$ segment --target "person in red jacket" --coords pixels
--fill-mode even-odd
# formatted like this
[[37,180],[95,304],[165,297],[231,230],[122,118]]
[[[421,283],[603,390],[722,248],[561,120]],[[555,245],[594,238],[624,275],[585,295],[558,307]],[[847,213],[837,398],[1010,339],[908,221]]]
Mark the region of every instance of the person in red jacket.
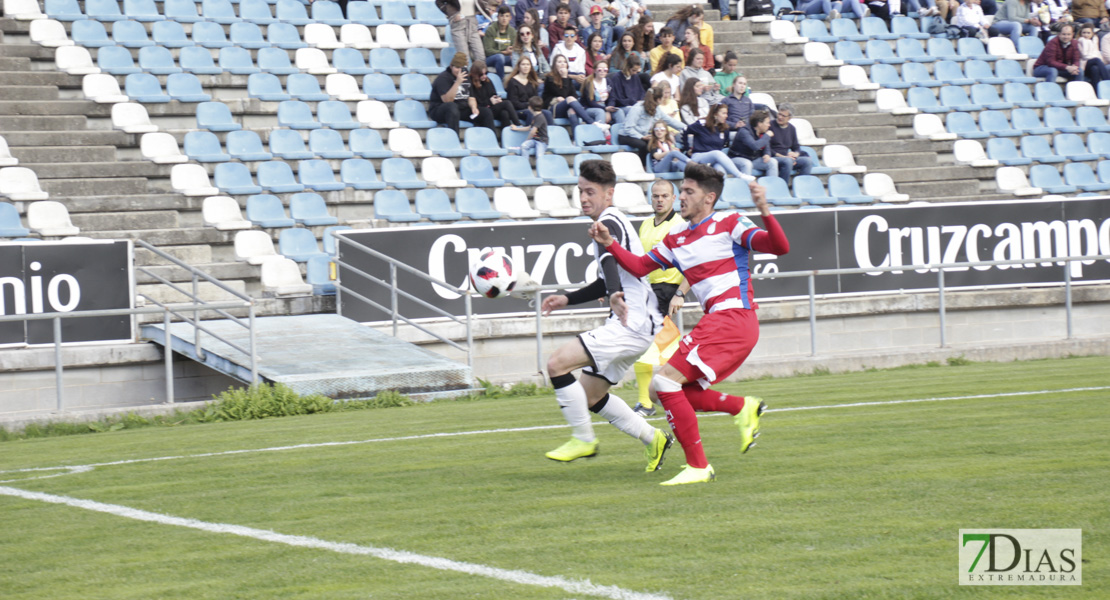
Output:
[[1080,52],[1078,46],[1074,41],[1075,27],[1071,24],[1065,24],[1059,30],[1057,36],[1049,40],[1034,65],[1033,76],[1044,79],[1049,82],[1056,82],[1058,76],[1062,76],[1069,81],[1085,81],[1083,73],[1080,67]]

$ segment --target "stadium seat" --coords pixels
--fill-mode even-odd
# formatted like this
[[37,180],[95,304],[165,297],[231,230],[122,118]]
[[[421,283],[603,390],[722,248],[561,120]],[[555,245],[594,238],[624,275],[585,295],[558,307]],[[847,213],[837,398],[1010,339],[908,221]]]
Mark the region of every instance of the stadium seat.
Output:
[[465,130],[464,135],[464,145],[471,153],[483,156],[504,156],[509,153],[501,147],[493,130],[483,127],[473,127]]
[[306,25],[304,31],[304,40],[311,47],[319,49],[335,49],[345,47],[345,44],[339,41],[336,35],[335,29],[332,25],[318,22]]
[[546,154],[537,158],[536,165],[536,169],[537,175],[547,183],[557,185],[573,185],[577,183],[578,177],[572,173],[563,157]]
[[114,45],[114,43],[108,36],[105,27],[101,22],[93,20],[75,20],[71,26],[71,35],[72,39],[77,46],[88,48],[100,47]]
[[485,191],[477,188],[465,188],[457,190],[455,198],[457,210],[467,218],[474,220],[486,220],[499,219],[503,217],[502,213],[493,209],[489,197]]
[[322,238],[324,252],[332,256],[337,255],[337,243],[335,234],[343,231],[353,229],[352,227],[343,225],[335,225],[331,226],[325,227]]
[[620,150],[620,146],[608,143],[605,137],[605,133],[596,124],[580,124],[574,127],[574,141],[576,146],[588,147],[591,152],[602,154],[616,152]]
[[1079,102],[1072,100],[1068,100],[1064,95],[1062,88],[1056,82],[1046,82],[1042,81],[1034,85],[1034,96],[1037,101],[1042,102],[1050,106],[1068,108],[1078,106]]
[[501,136],[503,147],[511,153],[517,152],[527,137],[528,132],[520,131],[514,131],[511,126],[504,126],[502,130]]
[[804,43],[809,40],[802,39],[797,30],[793,21],[778,19],[770,23],[769,32],[772,40],[776,42],[791,44],[795,44]]
[[359,122],[354,120],[349,109],[345,103],[337,100],[328,100],[317,103],[317,111],[321,126],[337,130],[356,129],[360,127]]
[[19,160],[12,155],[10,148],[5,138],[0,134],[0,167],[14,166],[18,164]]
[[311,159],[299,161],[297,169],[299,181],[307,188],[317,192],[342,190],[346,187],[345,183],[336,180],[336,175],[327,160]]
[[[257,23],[266,23],[267,21],[259,19],[252,19],[253,22],[245,22],[235,23],[231,25],[229,35],[229,40],[236,46],[241,48],[258,49],[271,46],[271,43],[265,39],[260,28]],[[264,7],[268,7],[264,0],[245,0],[240,4],[242,12],[249,4],[259,4]],[[268,8],[263,9],[269,14],[268,13]]]
[[[387,75],[379,73],[369,73],[363,77],[362,91],[371,98],[380,101],[397,101],[405,98],[405,95],[398,93],[391,77]],[[427,78],[420,75],[415,76],[424,79],[427,83]],[[404,81],[404,77],[412,75],[407,73],[402,79],[402,86]],[[358,59],[361,60],[361,54]]]
[[388,75],[399,75],[410,71],[403,66],[399,55],[395,50],[388,48],[375,48],[370,50],[369,57],[369,64],[371,68],[378,72],[384,73]]
[[114,0],[86,0],[85,5],[85,13],[89,19],[93,19],[104,23],[121,21],[128,18],[122,14],[119,4]]
[[111,113],[113,128],[122,130],[127,133],[138,134],[158,131],[158,127],[151,122],[145,107],[137,103],[124,102],[113,105]]
[[223,72],[221,68],[216,65],[209,49],[198,46],[181,47],[178,59],[181,67],[184,71],[196,74],[219,74]]
[[49,197],[48,193],[42,190],[39,181],[35,172],[29,168],[17,166],[0,168],[0,195],[14,201],[27,201],[44,200]]
[[[267,25],[278,22],[278,19],[272,14],[269,3],[264,0],[239,0],[238,4],[239,8],[239,16],[249,24],[256,26],[260,24]],[[231,24],[231,32],[230,39],[234,42],[236,41],[235,26],[245,24],[240,22]]]
[[1056,163],[1065,162],[1066,158],[1056,155],[1045,138],[1038,136],[1023,136],[1020,143],[1022,155],[1027,158],[1030,158],[1037,162],[1044,163]]
[[376,6],[370,2],[359,0],[348,2],[348,19],[352,22],[366,26],[377,26],[382,24],[382,20],[379,16],[378,11]]
[[404,127],[419,129],[431,128],[437,126],[434,120],[429,119],[423,104],[414,100],[400,100],[394,104],[394,110],[393,117]]
[[433,221],[457,221],[462,219],[462,214],[452,209],[450,200],[444,191],[437,189],[424,189],[416,192],[415,203],[416,211],[423,218]]
[[[808,39],[810,43],[817,44],[827,47],[827,43],[837,42],[839,38],[830,34],[823,21],[815,19],[805,19],[800,21],[799,35]],[[807,54],[807,61],[812,62],[809,58]]]
[[[894,82],[896,88],[901,88],[917,86],[924,87],[938,87],[945,83],[935,78],[926,65],[919,63],[905,63],[901,68],[902,83]],[[872,72],[878,71],[882,72],[882,67],[889,69],[895,69],[891,65],[878,64],[871,66]],[[942,73],[939,69],[936,72],[938,79]],[[957,64],[947,61],[953,65]],[[956,69],[958,72],[958,65]]]
[[778,177],[765,177],[758,178],[758,182],[766,188],[767,199],[769,203],[775,206],[796,206],[801,204],[801,200],[792,195],[785,181]]
[[202,0],[201,5],[201,14],[206,20],[224,25],[228,25],[242,20],[237,16],[233,7],[229,0]]
[[123,0],[123,13],[128,18],[140,22],[156,22],[165,20],[165,16],[160,14],[153,0]]
[[241,129],[242,125],[235,122],[227,105],[221,102],[214,101],[212,102],[202,102],[197,105],[197,126],[203,129],[207,129],[211,131],[233,131]]
[[[815,175],[826,175],[832,173],[833,169],[823,164],[814,148],[807,146],[800,146],[800,150],[803,155],[809,157],[811,161],[811,167],[810,174]],[[675,179],[679,179],[682,177],[675,177]]]
[[986,108],[972,102],[962,86],[955,86],[947,85],[939,88],[939,100],[945,111],[963,111],[970,112],[983,110]]
[[867,58],[873,61],[888,64],[903,64],[907,59],[897,56],[891,46],[887,41],[879,39],[871,39],[866,44],[866,54]]
[[[58,68],[74,75],[99,72],[109,73],[115,75],[125,75],[135,73],[141,73],[143,69],[136,65],[132,57],[131,51],[121,46],[107,46],[99,49],[97,53],[96,65],[100,71],[87,69],[91,65],[72,60],[68,55],[73,52],[74,48],[58,49],[55,54]],[[63,58],[75,62],[79,66],[86,68],[82,71],[76,70],[71,62],[63,62]],[[87,56],[89,52],[83,48],[79,48]],[[150,50],[154,48],[144,48],[141,50]],[[173,65],[172,56],[169,63]],[[163,48],[160,50],[169,51]]]
[[1035,100],[1027,85],[1013,82],[1008,82],[1003,85],[1003,99],[1021,108],[1043,108],[1047,106],[1047,102]]
[[1100,158],[1099,154],[1090,152],[1086,146],[1082,138],[1074,133],[1062,133],[1054,136],[1053,143],[1055,154],[1063,157],[1070,161],[1094,161]]
[[443,49],[449,45],[442,40],[435,26],[427,23],[416,23],[409,28],[408,32],[410,44],[414,48]]
[[102,69],[94,64],[90,52],[84,46],[63,46],[55,49],[55,62],[58,70],[65,72],[71,75],[81,75],[100,74]]
[[755,207],[748,183],[740,179],[730,177],[725,179],[721,197],[724,200],[733,208],[744,209]]
[[1110,160],[1103,160],[1098,163],[1097,167],[1097,171],[1100,181],[1104,183],[1110,183]]
[[557,154],[578,154],[582,152],[583,148],[571,142],[569,134],[565,128],[558,126],[549,126],[549,140],[548,151]]
[[247,262],[254,265],[260,265],[278,256],[269,233],[258,230],[237,231],[234,240],[234,248],[236,260]]
[[354,153],[347,148],[339,131],[322,127],[321,129],[311,130],[309,135],[308,148],[316,157],[332,160],[341,160],[354,157]]
[[938,115],[932,114],[918,114],[914,116],[913,124],[915,137],[929,139],[935,141],[953,140],[957,138],[956,134],[948,133]]
[[493,167],[488,158],[481,156],[470,156],[461,158],[460,165],[460,174],[462,178],[475,187],[499,187],[505,185],[505,180],[495,176]]
[[[82,90],[86,98],[100,104],[111,104],[129,101],[128,96],[124,95],[120,89],[117,80],[111,75],[100,73],[91,73],[83,76],[82,83]],[[57,50],[66,50],[66,48],[60,48]]]
[[856,26],[855,21],[847,19],[835,20],[829,22],[831,35],[842,41],[860,42],[869,40],[868,36],[860,33]]
[[[198,11],[198,4],[192,0],[165,0],[163,4],[163,9],[166,20],[159,23],[172,23],[177,24],[198,22],[202,19]],[[153,31],[157,32],[158,26],[157,22]]]
[[393,22],[386,22],[376,28],[376,40],[381,48],[388,48],[396,50],[408,49],[414,47],[410,41],[405,28],[400,25]]
[[798,117],[794,117],[790,122],[794,126],[799,144],[813,146],[823,146],[827,143],[827,139],[817,137],[811,123],[806,119]]
[[[41,46],[52,47],[73,46],[74,42],[69,37],[64,26],[60,21],[48,18],[32,20],[29,27],[29,36],[32,42]],[[33,3],[37,6],[37,2]]]
[[327,258],[327,254],[320,250],[316,238],[310,230],[302,228],[291,228],[280,231],[278,245],[279,253],[289,259],[299,263],[306,262],[312,258]]
[[214,171],[213,180],[216,186],[223,192],[230,195],[260,194],[263,190],[261,186],[256,185],[247,166],[241,163],[228,162],[217,164]]
[[1087,131],[1110,132],[1110,125],[1107,121],[1102,109],[1091,106],[1081,106],[1076,109],[1076,121],[1077,125]]
[[975,120],[969,113],[954,111],[947,114],[945,120],[946,130],[951,133],[963,138],[974,139],[987,138],[988,134],[981,131]]
[[907,97],[909,106],[925,113],[936,113],[947,112],[949,109],[940,105],[932,90],[924,87],[911,87],[907,93]]
[[175,164],[171,170],[171,189],[187,196],[205,196],[219,195],[219,189],[212,186],[205,168],[198,164]]
[[[470,155],[470,150],[466,148],[461,147],[457,133],[453,130],[442,127],[438,127],[427,130],[426,135],[427,149],[434,154],[438,156],[449,157],[461,157]],[[468,132],[474,129],[467,129]]]
[[295,221],[287,216],[283,204],[277,196],[270,194],[256,194],[248,197],[246,201],[246,215],[248,220],[256,226],[264,228],[289,228],[295,225]]
[[444,157],[434,156],[432,157],[424,158],[421,165],[421,175],[430,186],[441,188],[461,188],[467,186],[467,182],[462,179],[460,179],[451,160]]
[[857,43],[850,41],[841,40],[835,43],[834,48],[834,56],[839,60],[847,64],[866,66],[878,62],[865,56]]
[[258,164],[257,172],[259,185],[269,193],[291,193],[302,192],[306,186],[295,178],[291,166],[287,162],[276,160]]
[[1027,165],[1032,163],[1033,159],[1022,156],[1019,152],[1013,140],[1006,138],[991,138],[987,140],[987,157],[997,163],[1009,166]]
[[1102,159],[1110,158],[1110,133],[1102,132],[1093,132],[1087,135],[1087,143],[1091,152],[1097,154]]
[[638,155],[632,152],[617,152],[611,156],[611,163],[618,178],[626,181],[637,182],[645,182],[652,181],[656,178],[651,174],[647,173],[641,160]]
[[257,54],[257,64],[260,69],[265,72],[277,75],[287,74],[287,75],[300,73],[299,69],[291,64],[288,54],[286,50],[278,47],[260,48]]
[[915,114],[919,112],[918,108],[909,107],[901,91],[894,89],[878,89],[875,96],[876,107],[879,112],[888,112],[894,114]]
[[294,25],[306,25],[312,22],[307,13],[306,6],[297,0],[277,0],[276,17],[282,22]]
[[544,185],[537,188],[534,195],[535,208],[546,216],[554,218],[567,218],[581,216],[581,211],[577,208],[573,207],[565,191],[562,187],[550,185]]
[[974,83],[996,85],[1000,85],[1006,83],[1007,79],[996,75],[990,64],[982,60],[974,59],[966,61],[965,70],[968,78]]
[[338,218],[329,214],[324,200],[319,194],[311,192],[303,192],[292,195],[290,199],[290,216],[298,223],[306,227],[323,226],[329,226],[338,224]]
[[1002,101],[998,94],[994,85],[979,83],[971,86],[971,101],[975,104],[989,110],[1008,110],[1013,108],[1013,105]]
[[357,103],[356,116],[359,122],[372,128],[379,129],[384,129],[400,127],[399,123],[393,120],[388,108],[383,102],[375,100],[368,100]]
[[423,158],[432,156],[432,151],[426,149],[417,131],[405,127],[390,130],[388,134],[388,145],[393,154],[408,158]]
[[433,26],[440,27],[447,26],[448,20],[443,12],[438,9],[434,1],[430,0],[414,0],[412,4],[414,8],[415,19],[418,23],[425,23]]
[[385,147],[382,140],[379,132],[373,129],[359,128],[361,129],[351,130],[349,134],[348,143],[350,150],[355,154],[363,158],[387,158],[392,156],[392,152]]
[[[297,27],[289,23],[278,22],[268,25],[267,30],[267,40],[275,47],[286,50],[293,50],[307,47],[307,45],[301,38]],[[288,55],[286,54],[286,61],[288,61]]]
[[171,99],[162,88],[158,78],[148,73],[134,73],[125,76],[125,94],[131,99],[145,104],[168,103]]
[[75,0],[45,0],[44,5],[44,11],[49,18],[60,21],[75,21],[86,20],[87,17]]
[[829,177],[828,184],[829,194],[843,202],[852,204],[869,203],[873,202],[874,198],[868,195],[861,193],[858,183],[855,177],[851,175],[841,174],[834,174]]
[[286,82],[286,88],[293,99],[305,102],[320,102],[331,99],[329,95],[320,89],[316,76],[304,73],[290,74]]
[[[27,206],[27,225],[31,231],[45,237],[62,237],[80,234],[80,229],[72,224],[68,210],[64,204],[54,201],[42,200],[33,202]],[[2,182],[4,169],[0,169],[0,182]]]
[[876,198],[882,202],[902,202],[907,201],[911,198],[906,194],[898,193],[892,178],[888,175],[884,173],[871,173],[864,176],[864,190],[866,195]]
[[268,141],[270,152],[276,156],[285,160],[297,160],[314,158],[316,156],[306,148],[304,139],[298,131],[287,129],[275,129],[270,132]]
[[204,163],[230,162],[230,157],[224,150],[220,141],[213,132],[205,130],[194,130],[186,133],[184,140],[184,153],[193,161]]
[[207,48],[221,48],[231,46],[231,42],[227,39],[222,25],[210,21],[202,20],[193,24],[192,29],[192,39],[194,44],[200,46]]
[[[819,41],[815,41],[806,44],[803,48],[803,55],[806,61],[824,67],[838,67],[844,65],[843,61],[837,59],[833,56],[832,51],[827,44]],[[811,22],[820,24],[820,22],[811,20],[806,20],[803,24]],[[836,41],[834,39],[828,41]]]
[[7,203],[0,203],[0,237],[11,238],[25,237],[30,235],[30,229],[23,227],[20,216],[14,205]]
[[1043,164],[1039,164],[1030,166],[1029,179],[1030,185],[1034,187],[1042,189],[1045,193],[1052,194],[1072,194],[1078,192],[1078,188],[1074,186],[1065,184],[1059,172],[1055,166]]
[[294,62],[297,68],[308,73],[315,75],[324,75],[339,72],[336,68],[331,65],[326,54],[318,48],[309,47],[296,49]]
[[580,176],[580,169],[581,163],[590,160],[604,160],[604,158],[599,155],[591,153],[584,153],[574,156],[573,167],[574,176],[576,177]]
[[249,50],[239,47],[231,46],[219,50],[218,64],[223,71],[235,75],[249,75],[253,73],[257,73],[261,71],[254,63]]
[[[444,70],[437,62],[431,50],[427,48],[415,47],[405,51],[405,67],[406,71],[425,75],[436,75]],[[450,52],[450,49],[445,49],[440,52]]]
[[227,151],[231,158],[244,162],[269,161],[273,159],[273,155],[265,150],[258,134],[250,130],[228,132],[226,139]]
[[798,175],[793,178],[792,184],[794,197],[805,203],[815,205],[832,205],[837,203],[837,199],[829,196],[824,186],[818,177],[811,175]]
[[416,20],[413,16],[407,3],[403,2],[383,2],[381,5],[381,15],[382,21],[386,24],[394,24],[406,27],[415,24]]
[[1084,163],[1067,163],[1064,167],[1064,178],[1066,185],[1072,186],[1080,189],[1085,192],[1098,192],[1110,190],[1110,183],[1106,183],[1100,182],[1093,171],[1090,166]]
[[403,158],[388,158],[382,161],[382,178],[386,184],[398,189],[422,189],[426,187],[426,182],[418,177],[411,161]]
[[1016,137],[1021,135],[1019,131],[1014,130],[1009,121],[1005,113],[998,111],[984,111],[979,114],[979,129],[989,136]]
[[897,55],[908,62],[926,63],[935,62],[941,58],[933,55],[924,48],[920,40],[916,39],[904,37],[899,39],[895,42]]
[[1070,110],[1061,107],[1049,106],[1044,111],[1044,116],[1045,126],[1051,128],[1054,132],[1071,133],[1085,133],[1087,129],[1078,125],[1073,121]]
[[509,155],[499,159],[498,169],[500,177],[510,184],[516,186],[538,186],[543,184],[544,180],[533,173],[529,157],[523,156],[513,155]]
[[957,54],[954,46],[948,38],[933,37],[926,41],[927,55],[936,60],[951,60],[961,62],[968,60],[968,57]]
[[629,182],[618,182],[615,187],[613,197],[613,205],[617,208],[629,214],[649,214],[653,212],[652,206],[648,201],[641,185]]
[[972,37],[970,38],[961,38],[957,39],[957,54],[969,60],[974,59],[986,61],[997,61],[999,57],[989,54],[980,39]]
[[354,77],[345,73],[337,73],[326,76],[325,87],[326,93],[333,99],[341,101],[360,101],[369,99],[369,95],[362,91]]
[[[392,80],[388,76],[374,73],[374,70],[368,67],[363,59],[361,51],[351,48],[338,48],[333,51],[332,58],[332,64],[339,73],[349,76],[358,75],[364,75],[368,77],[375,74],[374,83],[379,85],[382,77],[388,80],[389,88],[395,96],[397,91],[393,88]],[[381,97],[377,97],[369,90],[364,87],[363,91],[370,96],[380,100],[393,100],[401,98]],[[329,75],[330,79],[335,75]]]
[[542,216],[542,213],[532,208],[524,191],[518,188],[510,187],[499,187],[494,192],[494,205],[495,209],[513,219],[534,219]]
[[195,103],[211,101],[211,95],[204,92],[199,80],[196,76],[190,73],[172,73],[167,78],[166,91],[172,100],[176,100],[183,103]]
[[[312,8],[312,21],[319,24],[325,24],[328,26],[340,26],[347,22],[343,14],[339,4],[330,0],[320,0],[311,4]],[[309,26],[313,25],[310,22]]]
[[278,297],[302,296],[312,294],[314,290],[313,286],[304,282],[301,276],[300,269],[296,262],[284,257],[275,257],[261,263],[260,279],[263,291]]
[[[892,65],[879,63],[872,66],[870,74],[870,77],[873,82],[883,88],[894,89],[902,89],[910,87],[912,85],[904,81],[897,68]],[[903,70],[909,67],[915,63],[909,63],[903,66]]]
[[1033,135],[1050,134],[1055,131],[1051,128],[1045,126],[1037,112],[1031,109],[1025,108],[1021,108],[1011,111],[1011,118],[1013,129],[1025,135]]
[[[358,23],[344,23],[340,29],[340,40],[350,49],[366,50],[381,47],[375,40],[369,28],[365,25]],[[347,3],[349,12],[351,3]],[[335,58],[333,54],[333,63]]]
[[340,166],[340,178],[346,187],[361,190],[377,190],[384,189],[386,184],[379,179],[372,162],[363,158],[351,158],[343,161]]
[[278,126],[301,130],[314,129],[321,127],[320,123],[316,121],[311,109],[305,102],[297,100],[290,100],[279,103],[277,112]]
[[917,21],[909,17],[900,15],[895,15],[892,19],[891,31],[893,35],[891,39],[904,38],[925,40],[931,38],[930,34],[922,32],[918,27]]
[[1021,64],[1012,60],[1003,59],[996,62],[995,67],[996,78],[1000,81],[983,81],[986,83],[993,83],[1014,82],[1023,84],[1036,83],[1038,79],[1027,75]]
[[996,172],[996,184],[1000,191],[1012,193],[1016,196],[1040,196],[1045,192],[1041,189],[1030,186],[1029,182],[1024,172],[1019,167],[1005,166],[999,168]]
[[856,164],[854,157],[851,151],[847,146],[839,145],[828,145],[823,150],[824,164],[836,172],[849,174],[862,173],[866,173],[868,167]]
[[291,97],[284,89],[280,80],[274,75],[270,73],[256,73],[248,77],[247,88],[247,92],[249,97],[265,101],[278,102],[291,99]]
[[328,257],[315,257],[308,260],[306,264],[306,276],[305,280],[307,284],[311,285],[313,295],[332,295],[336,294],[336,284],[332,276],[334,262]]
[[376,193],[374,199],[374,210],[376,218],[383,218],[392,223],[418,222],[422,218],[413,212],[412,204],[402,191],[394,190],[386,190]]

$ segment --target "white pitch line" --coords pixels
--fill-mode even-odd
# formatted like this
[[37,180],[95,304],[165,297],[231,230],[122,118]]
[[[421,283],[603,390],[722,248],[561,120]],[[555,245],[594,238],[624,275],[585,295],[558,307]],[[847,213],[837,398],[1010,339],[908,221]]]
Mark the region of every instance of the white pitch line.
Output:
[[569,579],[557,576],[544,576],[520,570],[510,570],[387,548],[328,541],[312,537],[283,534],[271,531],[230,524],[208,522],[150,512],[123,506],[0,486],[0,494],[30,500],[69,506],[135,520],[175,526],[213,533],[232,535],[291,546],[329,551],[342,554],[368,556],[403,564],[412,564],[441,570],[481,576],[517,584],[561,589],[571,593],[620,600],[672,600],[668,595],[637,592],[614,586],[600,586],[587,581]]
[[[244,454],[354,445],[476,435],[524,432],[567,428],[565,424],[526,427],[474,430],[458,432],[445,432],[363,440],[311,443],[263,448],[234,450],[206,453],[133,459],[74,466],[61,466],[0,470],[1,474],[63,471],[67,472],[33,478],[23,478],[12,480],[0,480],[1,484],[87,472],[95,468],[163,461],[226,456]],[[972,395],[838,404],[767,409],[766,413],[831,409],[961,400],[999,398],[1077,392],[1110,390],[1110,386],[1087,387]],[[707,413],[701,417],[723,416],[727,413]]]

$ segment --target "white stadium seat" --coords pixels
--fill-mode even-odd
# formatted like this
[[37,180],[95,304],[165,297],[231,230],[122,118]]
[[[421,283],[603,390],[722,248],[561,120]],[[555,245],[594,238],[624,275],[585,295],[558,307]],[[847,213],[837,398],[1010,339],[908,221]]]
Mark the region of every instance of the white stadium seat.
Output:
[[62,23],[52,19],[39,19],[31,22],[30,27],[30,37],[31,41],[40,45],[50,47],[73,46],[74,42],[70,40]]
[[989,158],[986,153],[982,145],[978,140],[966,139],[961,139],[954,142],[954,158],[957,163],[962,164],[966,164],[975,167],[995,167],[999,165],[999,161]]
[[137,103],[126,102],[113,104],[111,113],[113,128],[132,134],[146,133],[158,131],[158,127],[151,122],[145,107]]
[[227,196],[211,196],[204,199],[202,207],[202,216],[205,225],[214,227],[219,230],[241,230],[253,228],[251,222],[244,219],[239,205],[234,199]]
[[204,167],[198,164],[188,163],[175,165],[171,171],[171,186],[173,190],[188,196],[208,196],[219,195],[219,189],[212,186],[207,172]]
[[298,264],[289,258],[281,257],[275,257],[263,262],[261,268],[261,282],[264,291],[279,296],[298,296],[311,295],[313,291],[313,286],[304,282]]
[[536,209],[545,215],[551,217],[559,218],[574,217],[580,215],[581,211],[572,206],[563,188],[558,186],[545,185],[537,188],[535,192],[534,198]]
[[[429,185],[440,188],[458,188],[467,187],[468,183],[459,177],[451,160],[445,157],[433,157],[424,158],[421,167],[421,176]],[[405,130],[391,130],[391,133],[401,131]]]
[[380,101],[376,100],[366,100],[358,103],[356,109],[356,119],[362,124],[375,129],[389,129],[396,128],[400,126],[398,122],[393,120],[387,105]]
[[143,134],[140,140],[140,149],[143,157],[158,164],[172,164],[188,162],[188,157],[182,154],[176,140],[171,134],[163,132],[152,132]]
[[501,187],[494,190],[494,204],[495,210],[502,212],[512,219],[531,219],[540,217],[542,214],[530,206],[528,199],[523,190],[513,187]]
[[11,166],[0,168],[0,195],[15,201],[24,201],[45,200],[50,196],[43,190],[34,171],[25,167]]
[[40,201],[31,203],[27,208],[27,219],[28,227],[33,231],[45,237],[59,237],[76,235],[80,232],[79,228],[73,225],[65,205],[55,201]]
[[278,256],[271,237],[266,232],[258,230],[237,231],[234,240],[234,247],[236,260],[248,262],[250,264],[259,265]]

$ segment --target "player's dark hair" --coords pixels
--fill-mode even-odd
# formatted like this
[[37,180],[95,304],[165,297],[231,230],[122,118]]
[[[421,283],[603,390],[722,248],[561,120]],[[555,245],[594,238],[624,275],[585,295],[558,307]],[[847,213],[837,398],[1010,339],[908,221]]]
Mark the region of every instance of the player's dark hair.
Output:
[[579,172],[580,176],[588,181],[602,186],[608,188],[613,188],[616,184],[616,177],[615,172],[610,162],[603,160],[594,159],[583,161],[580,166]]
[[715,194],[715,197],[720,199],[723,188],[724,176],[714,168],[704,164],[696,163],[690,160],[687,164],[684,174],[684,178],[695,182],[702,190],[708,194]]

